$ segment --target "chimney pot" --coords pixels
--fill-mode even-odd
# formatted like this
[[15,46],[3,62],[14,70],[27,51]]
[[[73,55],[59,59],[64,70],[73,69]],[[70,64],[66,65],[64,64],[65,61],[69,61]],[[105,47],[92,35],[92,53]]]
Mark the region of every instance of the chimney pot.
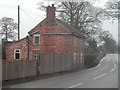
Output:
[[52,7],[54,7],[54,4],[52,4]]

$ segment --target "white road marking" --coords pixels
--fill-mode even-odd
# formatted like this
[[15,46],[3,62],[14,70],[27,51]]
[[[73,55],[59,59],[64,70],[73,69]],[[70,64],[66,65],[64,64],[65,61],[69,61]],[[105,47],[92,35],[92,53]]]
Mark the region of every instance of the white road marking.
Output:
[[112,60],[114,65],[113,69],[110,70],[110,72],[113,72],[115,70],[116,66],[114,59]]
[[115,70],[115,69],[114,68],[109,71],[112,72]]
[[116,59],[118,62],[118,55],[115,59],[114,61],[114,58],[113,61],[114,66],[116,66],[116,63],[115,62]]
[[100,62],[97,66],[86,70],[87,71],[95,69],[101,66],[101,63],[106,57],[107,56],[103,57],[100,61]]
[[73,88],[81,85],[85,83],[81,83],[74,85],[67,88]]
[[106,73],[103,74],[92,79],[95,80],[108,74]]

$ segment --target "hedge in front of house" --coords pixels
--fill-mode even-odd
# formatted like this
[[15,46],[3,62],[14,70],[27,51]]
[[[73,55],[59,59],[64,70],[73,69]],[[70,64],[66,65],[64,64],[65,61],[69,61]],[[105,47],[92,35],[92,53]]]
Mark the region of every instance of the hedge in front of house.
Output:
[[87,54],[86,56],[85,54],[84,61],[84,66],[87,68],[93,67],[99,62],[95,62],[95,61],[97,57],[97,55],[95,54]]
[[90,68],[95,66],[99,64],[103,57],[107,56],[105,55],[107,54],[103,53],[95,52],[97,53],[90,54],[86,54],[84,58],[84,65],[86,68]]

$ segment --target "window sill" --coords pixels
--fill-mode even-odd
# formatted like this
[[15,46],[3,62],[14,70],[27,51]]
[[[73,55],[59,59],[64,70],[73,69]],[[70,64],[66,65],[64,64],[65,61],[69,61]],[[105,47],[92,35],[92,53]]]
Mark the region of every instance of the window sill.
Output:
[[41,44],[34,44],[34,46],[39,46]]

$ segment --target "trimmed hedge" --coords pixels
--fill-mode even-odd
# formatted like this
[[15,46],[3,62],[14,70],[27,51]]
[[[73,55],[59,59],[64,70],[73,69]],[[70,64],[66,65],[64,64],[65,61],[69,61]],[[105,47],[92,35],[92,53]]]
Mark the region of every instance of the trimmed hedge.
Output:
[[97,56],[98,55],[92,54],[88,55],[85,55],[84,60],[84,66],[87,68],[94,67],[97,63],[98,62],[93,62],[96,60]]

